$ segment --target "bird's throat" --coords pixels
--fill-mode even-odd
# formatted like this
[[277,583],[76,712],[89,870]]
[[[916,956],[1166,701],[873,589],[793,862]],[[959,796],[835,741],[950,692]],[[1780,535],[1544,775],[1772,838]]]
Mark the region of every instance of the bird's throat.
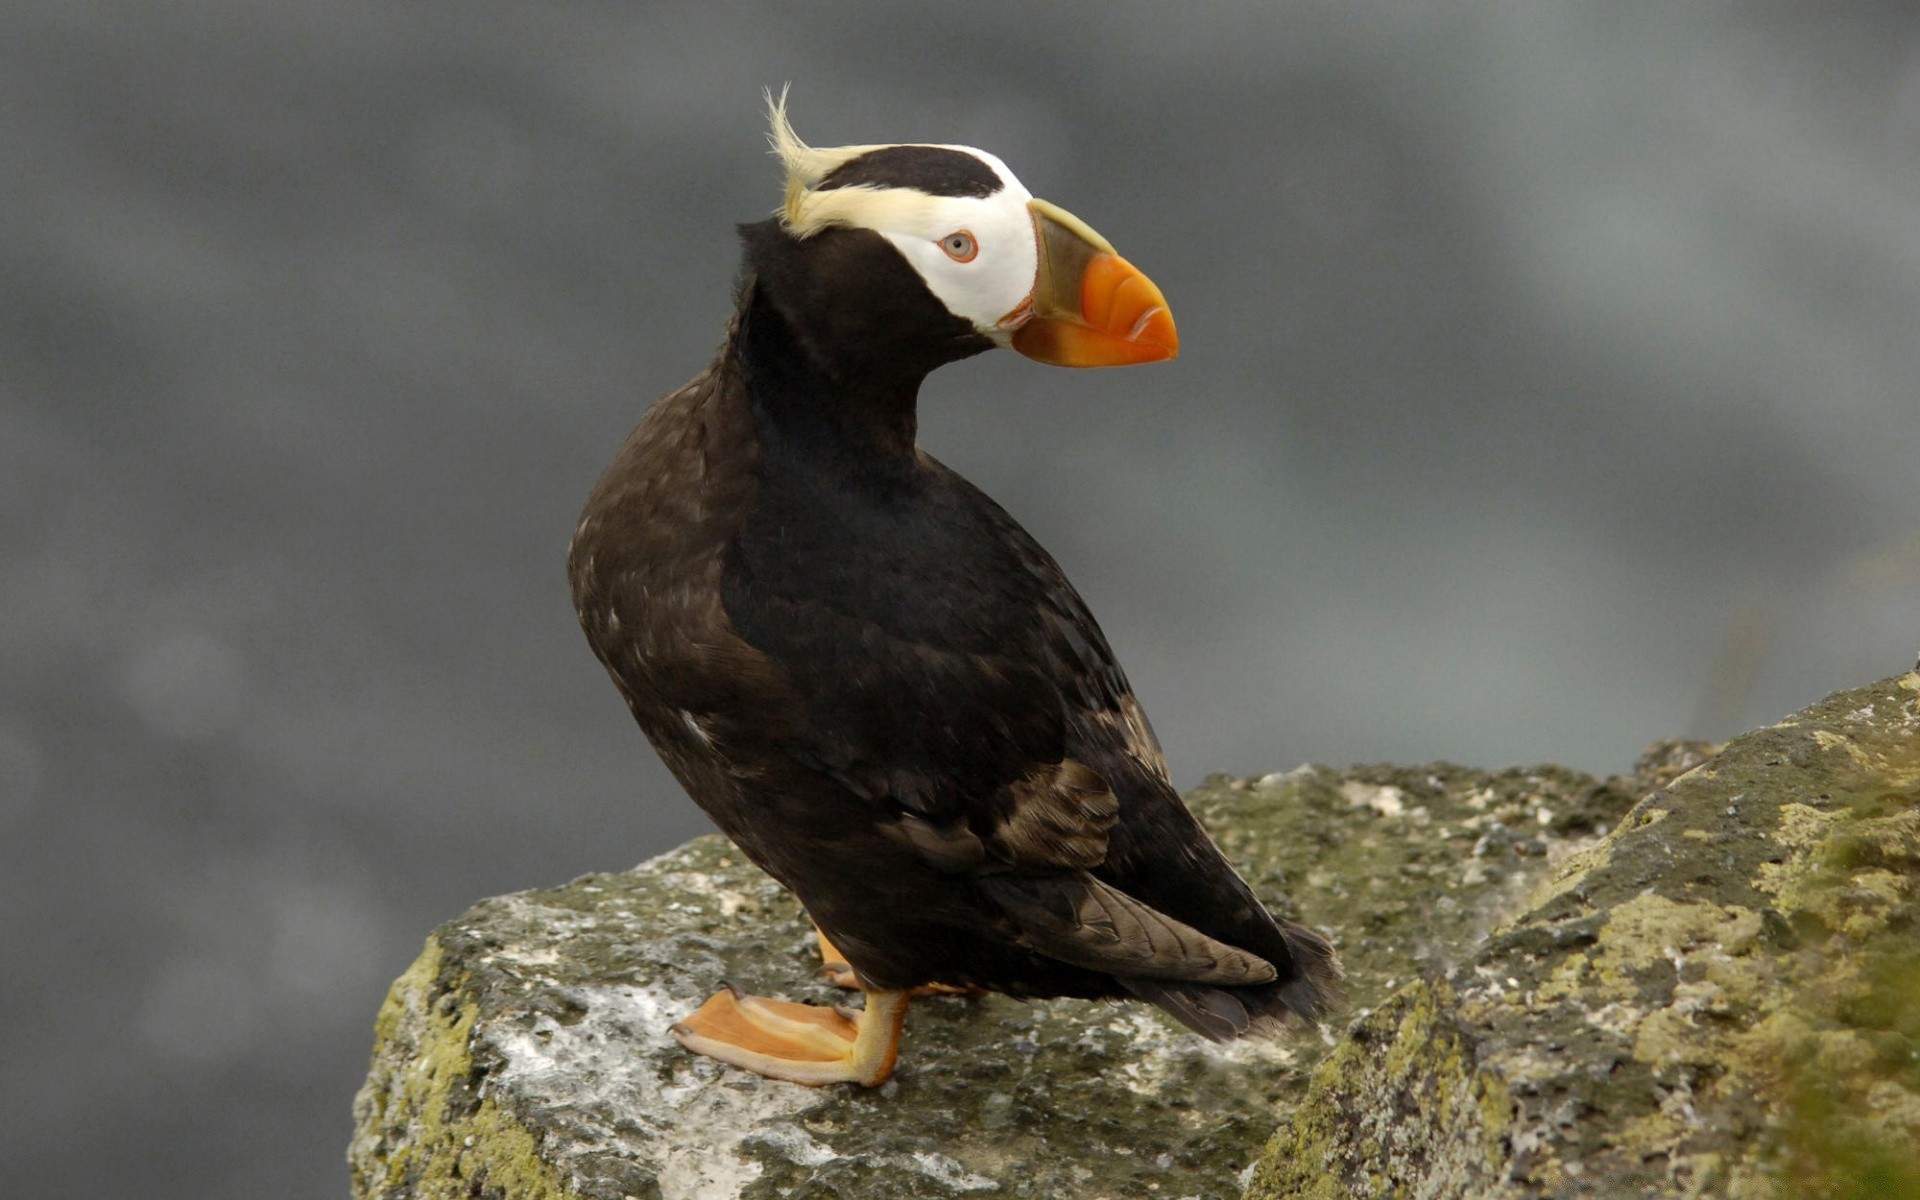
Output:
[[794,320],[762,281],[750,283],[731,353],[744,381],[764,448],[770,453],[790,452],[857,469],[880,469],[911,464],[915,449],[918,390],[928,370],[871,361],[871,354],[839,345]]

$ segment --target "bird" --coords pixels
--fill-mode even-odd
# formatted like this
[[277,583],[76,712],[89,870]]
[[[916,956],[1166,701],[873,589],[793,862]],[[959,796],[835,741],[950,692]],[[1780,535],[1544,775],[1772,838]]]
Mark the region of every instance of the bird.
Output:
[[1148,1001],[1204,1037],[1220,1042],[1319,1020],[1341,1002],[1339,962],[1326,936],[1268,912],[1179,798],[1152,728],[1094,617],[1052,557],[1002,507],[916,444],[921,382],[939,367],[1005,346],[1041,363],[1081,368],[1164,362],[1178,355],[1178,334],[1162,291],[1080,218],[1031,194],[999,157],[971,146],[911,143],[810,147],[792,130],[784,92],[766,96],[772,149],[784,171],[784,199],[772,217],[743,224],[735,310],[712,364],[650,407],[592,489],[568,551],[569,582],[583,631],[647,738],[687,792],[745,856],[792,892],[818,929],[823,955],[865,998],[861,1009],[750,996],[726,985],[671,1031],[686,1049],[767,1077],[811,1085],[883,1083],[894,1071],[908,1001],[931,986],[1036,998]]

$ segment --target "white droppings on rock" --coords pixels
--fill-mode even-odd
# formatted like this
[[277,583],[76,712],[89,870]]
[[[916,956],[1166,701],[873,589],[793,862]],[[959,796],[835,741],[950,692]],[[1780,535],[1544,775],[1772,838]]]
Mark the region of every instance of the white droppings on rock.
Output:
[[914,1152],[908,1157],[915,1171],[952,1190],[966,1192],[998,1189],[998,1184],[993,1180],[967,1170],[963,1165],[951,1158],[941,1154],[929,1152]]
[[[598,986],[562,990],[566,998],[585,1009],[581,1018],[568,1024],[541,1014],[529,1026],[492,1025],[484,1037],[503,1064],[486,1086],[513,1094],[517,1105],[535,1104],[551,1113],[570,1136],[555,1141],[555,1167],[576,1170],[576,1159],[614,1155],[636,1163],[656,1176],[663,1200],[726,1200],[763,1174],[761,1162],[743,1152],[750,1132],[766,1148],[799,1153],[801,1165],[816,1165],[835,1156],[790,1121],[811,1102],[808,1089],[726,1078],[717,1066],[705,1060],[680,1059],[667,1068],[659,1052],[673,1022],[687,1016],[692,1006],[659,989],[641,986]],[[791,1146],[769,1136],[769,1129],[791,1129]],[[626,1114],[625,1122],[608,1123],[605,1114]]]
[[1110,1035],[1111,1046],[1097,1045],[1093,1029],[1083,1033],[1076,1045],[1096,1051],[1126,1046],[1126,1060],[1118,1064],[1117,1077],[1134,1095],[1156,1096],[1179,1090],[1196,1062],[1208,1064],[1208,1069],[1242,1071],[1256,1067],[1283,1069],[1293,1065],[1297,1057],[1289,1042],[1302,1034],[1297,1028],[1281,1039],[1246,1039],[1218,1044],[1198,1037],[1145,1006],[1132,1006],[1118,1010],[1113,1018],[1098,1027],[1100,1035]]
[[1261,790],[1277,790],[1297,782],[1302,782],[1311,778],[1316,772],[1316,768],[1309,764],[1303,764],[1288,771],[1270,773],[1255,780],[1254,787]]
[[759,899],[735,888],[726,886],[716,880],[713,875],[702,872],[688,872],[675,878],[675,883],[685,891],[712,899],[722,916],[730,917],[744,909],[750,911],[762,905]]
[[1341,795],[1355,808],[1369,808],[1383,816],[1396,817],[1403,815],[1406,810],[1404,793],[1399,787],[1391,785],[1377,785],[1357,780],[1350,780],[1343,783],[1340,788]]
[[837,1152],[820,1142],[804,1129],[790,1121],[779,1121],[752,1134],[748,1140],[757,1145],[763,1145],[773,1150],[787,1161],[803,1167],[816,1167],[840,1158]]
[[515,967],[522,969],[557,965],[561,960],[559,951],[553,946],[537,947],[507,947],[486,956],[483,961]]

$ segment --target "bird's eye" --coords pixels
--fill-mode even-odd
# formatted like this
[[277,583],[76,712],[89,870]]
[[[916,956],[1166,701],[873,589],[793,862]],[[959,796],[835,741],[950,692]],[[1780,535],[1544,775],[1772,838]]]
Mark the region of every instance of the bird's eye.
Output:
[[964,263],[972,261],[977,255],[978,247],[974,237],[969,231],[961,230],[946,235],[939,243],[946,254],[956,262]]

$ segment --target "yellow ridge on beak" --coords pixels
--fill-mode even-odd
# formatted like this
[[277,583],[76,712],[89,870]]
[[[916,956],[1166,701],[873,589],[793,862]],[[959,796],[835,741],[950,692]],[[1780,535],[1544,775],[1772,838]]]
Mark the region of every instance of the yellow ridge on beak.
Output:
[[1001,325],[1012,330],[1011,345],[1020,353],[1048,364],[1078,367],[1128,365],[1173,359],[1178,353],[1178,334],[1162,293],[1144,274],[1115,253],[1111,244],[1072,214],[1037,197],[1028,203],[1038,235],[1039,260],[1034,289],[1027,302],[1003,319]]

